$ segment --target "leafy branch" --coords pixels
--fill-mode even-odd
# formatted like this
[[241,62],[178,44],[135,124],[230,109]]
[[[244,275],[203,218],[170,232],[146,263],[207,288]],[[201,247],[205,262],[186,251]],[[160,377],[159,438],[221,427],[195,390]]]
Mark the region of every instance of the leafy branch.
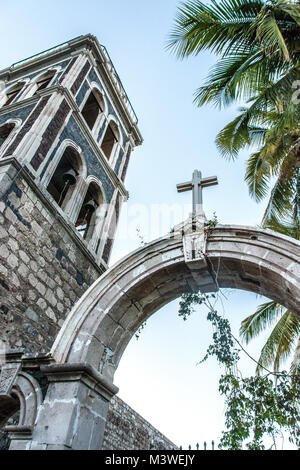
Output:
[[[267,375],[243,378],[238,368],[238,363],[241,350],[245,352],[252,360],[256,362],[241,345],[231,332],[230,322],[218,314],[214,306],[217,298],[216,294],[202,294],[198,292],[182,296],[180,303],[179,314],[185,321],[195,310],[195,305],[205,305],[209,311],[206,319],[212,323],[213,329],[212,342],[209,346],[205,356],[199,363],[203,363],[211,356],[215,356],[219,364],[225,366],[225,372],[219,380],[219,393],[225,397],[225,423],[226,429],[222,434],[219,449],[240,450],[245,443],[248,450],[265,450],[264,438],[268,436],[272,438],[274,448],[276,449],[276,438],[282,435],[282,430],[287,431],[290,436],[289,440],[300,448],[300,416],[299,412],[300,392],[300,380],[298,375],[290,376],[286,371],[276,372],[267,371]],[[235,348],[236,341],[240,349]]]

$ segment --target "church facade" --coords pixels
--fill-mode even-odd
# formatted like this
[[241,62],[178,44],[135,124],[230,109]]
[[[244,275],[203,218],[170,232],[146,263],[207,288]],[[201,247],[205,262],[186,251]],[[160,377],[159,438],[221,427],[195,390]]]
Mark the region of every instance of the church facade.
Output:
[[[91,34],[75,39],[18,63],[0,72],[0,350],[20,349],[30,354],[43,354],[47,355],[70,309],[96,279],[107,270],[122,203],[128,199],[125,181],[132,150],[143,143],[137,118],[107,51]],[[128,417],[135,413],[119,400],[113,400],[110,414],[115,423],[110,426],[111,436],[117,436],[124,417],[128,425]],[[155,446],[155,429],[139,417],[139,425],[132,430],[132,440],[127,445],[140,449],[138,431],[144,429],[143,448]],[[159,434],[159,447],[172,448],[173,444]],[[114,443],[122,448],[122,439],[119,434]],[[111,445],[108,437],[105,442],[107,449]]]

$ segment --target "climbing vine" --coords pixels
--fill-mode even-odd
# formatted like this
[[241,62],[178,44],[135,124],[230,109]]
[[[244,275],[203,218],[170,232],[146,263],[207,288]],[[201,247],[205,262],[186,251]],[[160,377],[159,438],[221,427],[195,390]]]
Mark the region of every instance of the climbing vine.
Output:
[[135,336],[137,340],[139,339],[142,332],[145,328],[147,324],[147,322],[143,322],[145,323],[142,323],[138,329],[135,334]]
[[250,450],[264,450],[266,446],[266,436],[270,437],[273,443],[271,448],[276,449],[278,438],[283,436],[283,431],[288,431],[290,442],[296,444],[300,449],[300,377],[295,375],[291,377],[286,371],[276,373],[266,370],[266,375],[243,378],[238,368],[238,362],[243,349],[232,333],[229,321],[218,314],[214,307],[216,294],[191,293],[183,295],[180,302],[179,315],[186,321],[195,309],[195,305],[205,305],[208,309],[207,319],[211,322],[213,329],[212,342],[209,346],[205,356],[199,363],[206,361],[210,356],[215,356],[218,362],[226,369],[219,381],[219,392],[225,399],[225,423],[226,429],[222,434],[219,446],[220,449],[239,450],[246,448]]
[[213,216],[213,218],[207,221],[205,225],[204,230],[207,231],[211,230],[211,229],[216,227],[218,223],[218,219],[216,214],[214,211]]

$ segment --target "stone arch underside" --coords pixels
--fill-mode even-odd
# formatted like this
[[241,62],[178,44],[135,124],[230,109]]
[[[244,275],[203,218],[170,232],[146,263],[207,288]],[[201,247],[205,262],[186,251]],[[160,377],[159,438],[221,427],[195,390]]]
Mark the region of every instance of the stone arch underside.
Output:
[[142,323],[160,308],[184,293],[199,290],[208,292],[225,287],[241,289],[261,294],[278,302],[300,316],[300,242],[271,231],[239,226],[218,226],[208,233],[205,262],[192,265],[185,262],[182,238],[163,237],[132,253],[111,268],[95,282],[74,307],[67,318],[52,349],[52,354],[57,363],[88,363],[93,366],[109,380],[113,380],[114,373],[125,349],[131,338]]

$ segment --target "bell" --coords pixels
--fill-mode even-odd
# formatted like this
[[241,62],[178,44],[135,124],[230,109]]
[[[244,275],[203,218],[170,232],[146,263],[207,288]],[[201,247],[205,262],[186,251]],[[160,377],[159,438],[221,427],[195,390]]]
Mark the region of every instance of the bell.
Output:
[[98,206],[92,198],[91,200],[90,200],[85,204],[85,208],[88,210],[92,211],[92,212],[96,210]]
[[74,169],[71,168],[71,169],[64,173],[62,178],[65,183],[68,183],[69,186],[74,186],[76,183],[77,179],[77,175]]

